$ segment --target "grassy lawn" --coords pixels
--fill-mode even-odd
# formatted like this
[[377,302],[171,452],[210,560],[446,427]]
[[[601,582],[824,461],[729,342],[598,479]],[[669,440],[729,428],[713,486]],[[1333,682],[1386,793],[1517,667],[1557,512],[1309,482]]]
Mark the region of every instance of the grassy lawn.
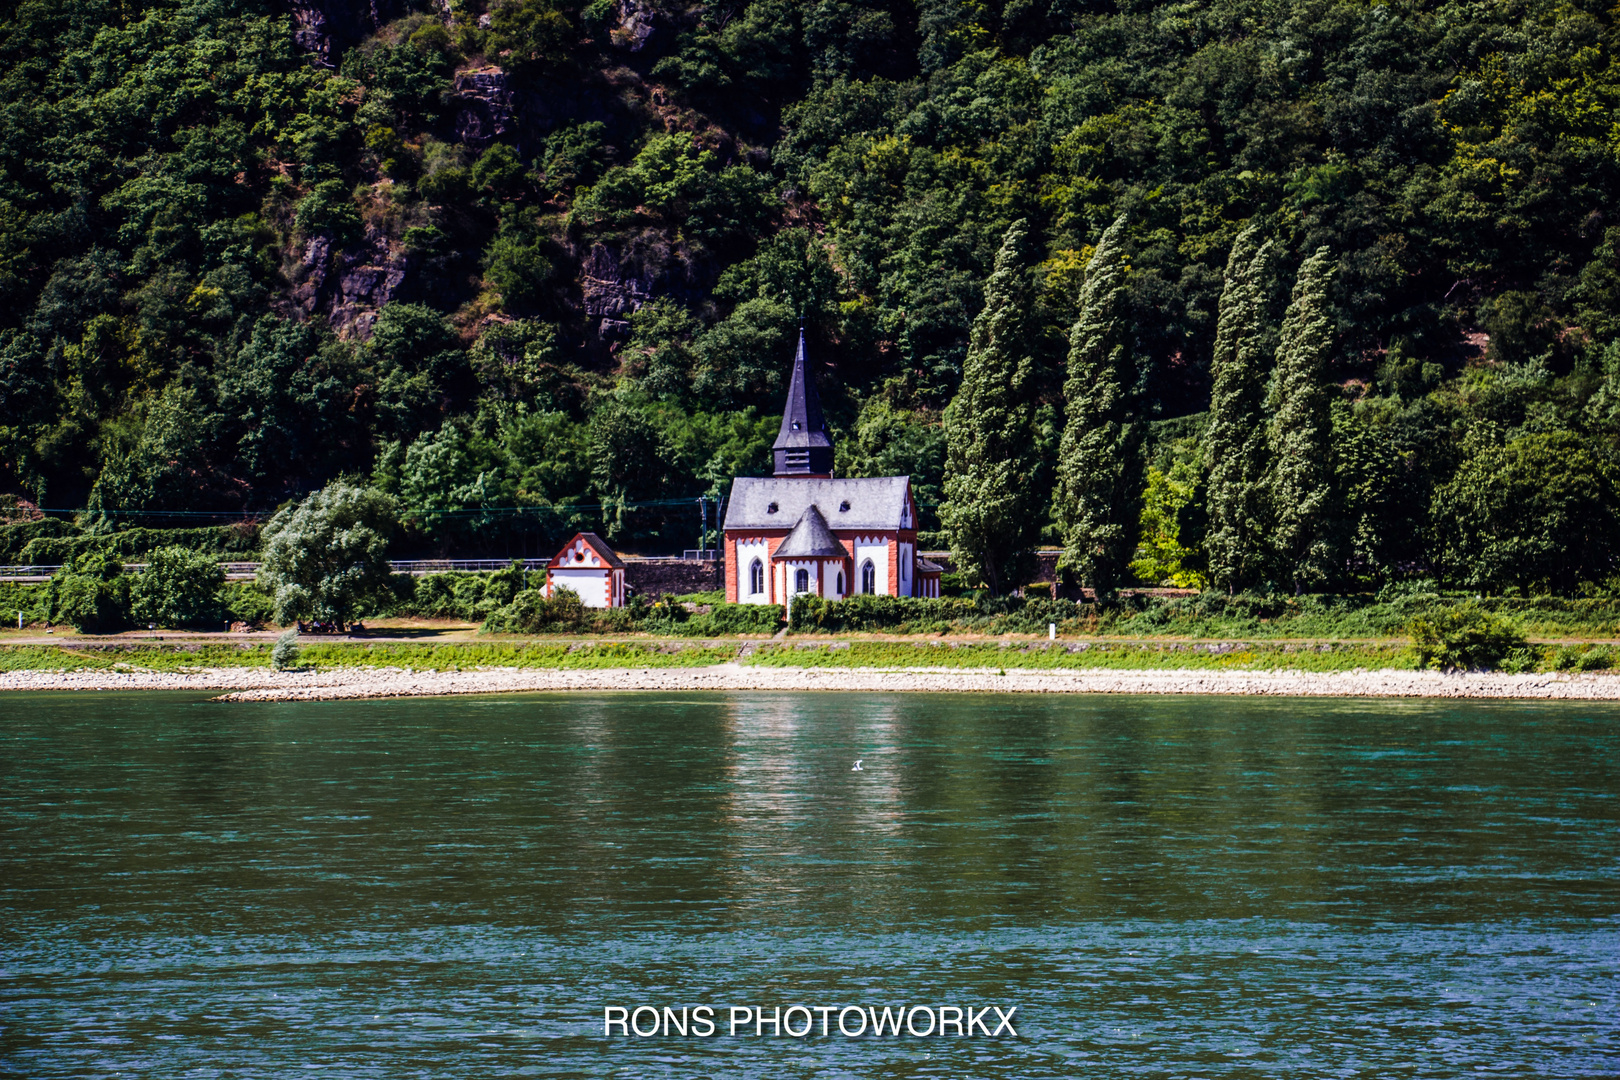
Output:
[[759,648],[747,662],[778,667],[1019,669],[1061,671],[1106,669],[1123,670],[1163,669],[1347,671],[1357,669],[1415,669],[1417,657],[1406,644],[1344,643],[1313,644],[1230,642],[1211,645],[1180,642],[1017,642],[1004,645],[987,642],[885,642],[861,640],[846,642],[773,645]]
[[[1193,641],[1172,638],[1061,640],[1028,637],[927,639],[849,635],[771,641],[739,640],[557,638],[529,639],[486,637],[427,641],[347,642],[305,637],[300,641],[300,664],[304,669],[327,670],[343,667],[408,668],[427,671],[466,671],[484,668],[551,669],[695,668],[730,662],[769,667],[822,668],[925,668],[1054,671],[1117,670],[1291,670],[1317,672],[1417,668],[1419,658],[1405,639],[1346,641]],[[262,638],[252,641],[150,643],[136,640],[14,645],[0,644],[0,671],[140,670],[170,672],[204,668],[269,666],[271,642]],[[1534,670],[1608,670],[1618,658],[1613,648],[1583,644],[1542,643],[1531,646]]]

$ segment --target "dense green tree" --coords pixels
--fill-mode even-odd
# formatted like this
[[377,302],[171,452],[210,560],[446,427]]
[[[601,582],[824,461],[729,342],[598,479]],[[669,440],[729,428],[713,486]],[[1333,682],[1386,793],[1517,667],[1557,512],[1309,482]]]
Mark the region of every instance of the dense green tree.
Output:
[[183,511],[198,500],[211,497],[216,506],[229,505],[230,493],[225,480],[210,463],[210,447],[219,418],[213,401],[183,380],[174,380],[157,397],[143,401],[135,409],[103,426],[102,438],[112,445],[104,466],[90,492],[86,508],[94,515],[116,518],[148,511]]
[[797,324],[793,311],[780,299],[756,296],[737,305],[731,314],[698,337],[693,346],[695,365],[693,388],[699,397],[724,406],[753,405],[762,409],[779,408],[790,371]]
[[222,615],[221,591],[225,583],[225,573],[214,555],[175,546],[166,546],[153,551],[146,559],[145,569],[135,577],[130,590],[131,614],[136,623],[153,623],[162,628],[198,628],[217,629]]
[[596,184],[579,192],[570,215],[581,227],[598,229],[664,222],[678,225],[689,239],[711,246],[755,236],[764,223],[771,181],[745,164],[727,164],[712,150],[703,148],[687,134],[670,134],[653,137],[628,165],[610,168]]
[[1571,592],[1583,583],[1599,582],[1614,571],[1618,470],[1608,447],[1566,431],[1523,435],[1502,446],[1479,438],[1453,477],[1435,492],[1433,514],[1438,529],[1437,560],[1447,579],[1465,587],[1493,591],[1515,588],[1527,594],[1546,589]]
[[592,486],[603,505],[602,513],[610,541],[650,528],[652,521],[664,517],[657,509],[641,505],[663,499],[669,455],[657,427],[644,410],[623,399],[608,402],[595,411],[589,425],[589,461]]
[[1140,522],[1140,541],[1137,556],[1131,563],[1131,571],[1141,583],[1203,590],[1208,585],[1207,556],[1204,550],[1206,523],[1202,518],[1207,496],[1203,448],[1189,437],[1172,443],[1164,466],[1148,466]]
[[1268,432],[1272,461],[1271,498],[1275,516],[1275,542],[1281,573],[1292,581],[1296,593],[1328,583],[1338,567],[1339,509],[1334,503],[1332,429],[1326,379],[1333,339],[1327,293],[1334,270],[1327,247],[1320,248],[1301,264],[1281,331]]
[[944,499],[938,512],[959,572],[982,581],[996,595],[1022,585],[1033,573],[1041,497],[1034,484],[1038,463],[1034,438],[1033,284],[1028,269],[1028,224],[1019,220],[1007,230],[991,277],[985,286],[986,305],[975,320],[959,392],[945,412],[946,457]]
[[422,434],[405,451],[397,490],[402,518],[414,527],[450,543],[462,542],[494,526],[494,521],[485,514],[486,508],[512,505],[513,498],[506,482],[509,473],[498,458],[498,451],[462,421],[450,421],[436,432]]
[[236,465],[241,475],[263,493],[281,492],[298,483],[323,483],[348,460],[361,456],[367,442],[366,417],[358,411],[360,388],[367,380],[352,350],[339,343],[315,325],[284,320],[272,315],[257,321],[247,344],[224,366],[219,378],[219,403],[237,437]]
[[546,241],[526,223],[514,217],[503,222],[483,255],[485,279],[498,295],[506,311],[519,314],[535,311],[543,306],[544,299],[540,292],[553,272],[553,266],[546,254]]
[[1269,455],[1266,432],[1266,384],[1269,372],[1265,302],[1266,283],[1275,254],[1275,243],[1262,240],[1260,226],[1252,225],[1239,234],[1229,253],[1220,301],[1211,368],[1213,382],[1209,420],[1205,433],[1205,454],[1209,463],[1207,548],[1211,581],[1230,592],[1251,588],[1262,579],[1270,549],[1269,506],[1267,483]]
[[99,634],[119,633],[130,625],[130,577],[123,572],[123,564],[116,557],[92,554],[79,557],[63,566],[50,582],[49,608],[51,622],[66,622],[82,633]]
[[376,391],[378,415],[384,429],[402,435],[412,434],[438,421],[468,396],[472,383],[466,353],[452,327],[437,312],[423,305],[396,303],[382,308],[373,327],[368,352],[380,375]]
[[499,0],[492,7],[489,17],[489,43],[494,51],[515,63],[557,64],[567,56],[567,46],[575,31],[566,13],[550,0]]
[[259,584],[273,595],[276,621],[283,623],[309,618],[348,624],[365,604],[387,586],[392,570],[386,554],[397,520],[396,501],[386,493],[339,481],[333,483],[278,512],[264,527],[262,558],[258,575]]
[[946,474],[947,440],[945,429],[928,414],[896,409],[884,396],[875,395],[862,403],[853,431],[835,445],[837,475],[850,477],[909,476],[919,515],[919,529],[931,533],[939,529],[939,515],[944,496],[944,479]]
[[1079,317],[1071,330],[1064,390],[1066,421],[1059,452],[1057,506],[1065,545],[1059,568],[1103,596],[1112,595],[1128,578],[1128,566],[1136,548],[1140,490],[1137,457],[1142,431],[1133,396],[1136,374],[1123,302],[1127,286],[1123,241],[1126,219],[1121,216],[1103,234],[1088,265],[1079,300]]

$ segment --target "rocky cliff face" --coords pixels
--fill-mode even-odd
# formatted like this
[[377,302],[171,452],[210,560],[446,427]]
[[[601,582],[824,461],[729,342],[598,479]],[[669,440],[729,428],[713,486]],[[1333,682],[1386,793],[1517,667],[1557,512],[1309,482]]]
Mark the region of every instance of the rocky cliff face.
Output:
[[620,340],[629,336],[630,328],[628,316],[651,299],[653,282],[646,277],[635,275],[632,268],[624,266],[618,253],[599,243],[593,246],[581,264],[580,279],[584,311],[597,320],[597,336],[606,341]]
[[405,0],[282,0],[295,22],[295,38],[299,47],[310,53],[324,66],[335,67],[344,50],[356,44],[391,20],[404,14]]
[[[496,64],[455,72],[448,119],[455,139],[476,153],[499,141],[514,145],[526,159],[544,150],[544,138],[562,126],[595,120],[612,128],[633,125],[623,102],[626,83],[609,78],[579,78],[532,74],[520,82]],[[304,319],[325,318],[342,338],[367,340],[379,310],[390,301],[420,299],[415,294],[432,275],[431,261],[414,260],[387,237],[369,225],[364,244],[340,250],[328,236],[311,237],[284,268],[292,288],[281,307],[285,314]],[[587,346],[610,351],[630,335],[630,315],[657,295],[695,293],[712,283],[713,269],[694,266],[683,244],[654,230],[610,245],[596,244],[573,254],[580,259],[578,309],[584,316]],[[407,12],[408,0],[280,0],[293,19],[297,43],[323,65],[337,67],[345,51]],[[630,53],[656,50],[676,26],[654,0],[617,0],[609,36],[613,49]],[[448,0],[430,0],[429,8],[449,26],[456,21]],[[640,77],[624,75],[636,88]],[[654,104],[662,106],[662,97],[654,90]]]
[[459,103],[455,124],[457,138],[468,146],[482,150],[497,139],[517,134],[519,123],[507,74],[497,66],[458,73],[454,79],[454,92]]
[[649,0],[618,0],[617,9],[618,23],[610,32],[610,39],[615,46],[633,53],[642,51],[658,29],[657,14],[653,5]]
[[334,251],[331,239],[322,235],[309,239],[292,275],[291,305],[296,315],[307,319],[324,311],[330,325],[344,339],[368,340],[379,310],[389,301],[398,297],[405,285],[410,268],[410,257],[394,249],[385,237],[368,227],[366,244],[352,251]]

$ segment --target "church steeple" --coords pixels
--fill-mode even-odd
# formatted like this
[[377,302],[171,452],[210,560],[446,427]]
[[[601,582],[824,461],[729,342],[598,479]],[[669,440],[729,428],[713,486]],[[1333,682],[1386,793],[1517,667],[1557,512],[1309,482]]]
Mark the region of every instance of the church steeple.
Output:
[[804,332],[801,324],[796,354],[781,427],[774,445],[775,475],[779,477],[796,476],[831,477],[833,469],[833,444],[825,429],[824,420],[812,374],[806,370],[806,352]]

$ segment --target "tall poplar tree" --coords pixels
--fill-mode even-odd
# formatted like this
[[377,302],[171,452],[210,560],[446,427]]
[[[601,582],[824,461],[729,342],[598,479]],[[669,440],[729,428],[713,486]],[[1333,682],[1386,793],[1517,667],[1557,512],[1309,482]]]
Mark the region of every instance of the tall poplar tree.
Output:
[[947,456],[941,517],[958,571],[980,579],[997,595],[1023,584],[1035,572],[1040,516],[1033,480],[1039,466],[1034,436],[1032,327],[1035,293],[1026,265],[1026,222],[1019,220],[1008,229],[985,289],[985,306],[973,323],[960,389],[944,414]]
[[1124,580],[1137,543],[1139,490],[1136,462],[1141,425],[1134,423],[1129,389],[1135,382],[1125,320],[1122,311],[1126,271],[1122,246],[1125,219],[1122,214],[1103,234],[1088,265],[1079,303],[1080,314],[1071,331],[1064,393],[1067,417],[1059,452],[1057,504],[1065,542],[1059,568],[1093,588],[1099,597],[1112,595]]
[[1273,463],[1271,493],[1276,515],[1275,544],[1283,569],[1293,580],[1296,594],[1308,586],[1322,586],[1334,571],[1331,420],[1325,374],[1332,344],[1327,289],[1332,272],[1329,249],[1322,246],[1301,265],[1283,325],[1277,356],[1274,408],[1268,437]]
[[1251,586],[1262,576],[1269,549],[1267,470],[1269,459],[1265,411],[1267,369],[1265,312],[1267,284],[1277,247],[1273,241],[1259,242],[1259,226],[1250,226],[1237,237],[1229,255],[1219,309],[1212,365],[1213,382],[1210,415],[1204,438],[1210,469],[1208,485],[1209,526],[1205,541],[1211,581],[1233,593]]

